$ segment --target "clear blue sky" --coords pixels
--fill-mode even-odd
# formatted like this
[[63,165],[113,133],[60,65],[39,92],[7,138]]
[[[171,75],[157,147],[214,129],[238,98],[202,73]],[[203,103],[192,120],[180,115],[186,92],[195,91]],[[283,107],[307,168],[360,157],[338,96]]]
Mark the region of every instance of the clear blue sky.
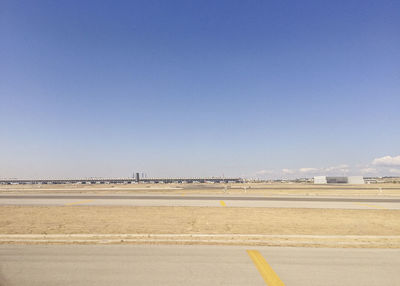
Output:
[[[266,176],[297,176],[301,167],[307,175],[337,168],[339,172],[393,174],[399,171],[396,159],[400,152],[400,1],[165,1],[28,1],[2,0],[0,9],[0,177],[22,177],[128,176],[134,171],[144,171],[150,176]],[[393,160],[384,166],[373,164],[373,159],[390,156]]]

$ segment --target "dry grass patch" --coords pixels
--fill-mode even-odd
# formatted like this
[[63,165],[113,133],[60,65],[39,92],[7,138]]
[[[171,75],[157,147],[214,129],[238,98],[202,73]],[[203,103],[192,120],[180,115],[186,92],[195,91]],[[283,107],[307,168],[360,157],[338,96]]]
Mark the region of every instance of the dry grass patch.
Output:
[[3,206],[0,210],[0,234],[84,234],[97,233],[101,234],[130,233],[168,234],[187,233],[232,234],[292,234],[325,235],[400,235],[400,210],[355,210],[333,209],[307,209],[263,208],[173,207],[109,207],[91,206],[47,207]]

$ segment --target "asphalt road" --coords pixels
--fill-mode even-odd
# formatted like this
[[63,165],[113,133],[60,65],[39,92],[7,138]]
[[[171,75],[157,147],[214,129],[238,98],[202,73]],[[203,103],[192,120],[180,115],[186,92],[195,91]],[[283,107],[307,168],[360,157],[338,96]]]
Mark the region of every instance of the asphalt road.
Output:
[[62,195],[0,195],[0,205],[59,206],[85,205],[92,206],[183,206],[214,207],[218,206],[235,207],[275,207],[298,208],[325,208],[348,209],[400,209],[400,198],[379,196],[371,197],[337,197],[315,196],[274,196],[234,195],[174,195],[88,195],[64,194]]
[[166,246],[144,245],[29,245],[0,245],[0,286],[15,285],[43,286],[48,285],[151,285],[266,285],[255,264],[246,251],[250,249],[257,250],[287,286],[342,285],[395,286],[400,285],[400,249],[338,249],[316,248],[251,247],[211,246]]

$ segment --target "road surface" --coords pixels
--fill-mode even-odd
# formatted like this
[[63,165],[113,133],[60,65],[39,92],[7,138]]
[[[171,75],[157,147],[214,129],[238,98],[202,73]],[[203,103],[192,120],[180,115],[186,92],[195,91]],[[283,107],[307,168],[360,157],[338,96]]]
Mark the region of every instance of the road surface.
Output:
[[400,249],[345,249],[309,248],[207,246],[110,245],[106,246],[92,245],[0,245],[0,285],[33,285],[94,285],[98,286],[105,285],[208,285],[266,285],[261,274],[246,251],[252,249],[257,250],[284,283],[288,286],[334,286],[341,285],[396,286],[400,285]]
[[372,197],[338,197],[316,196],[272,196],[236,195],[134,195],[81,195],[73,194],[51,195],[24,195],[0,195],[0,205],[57,206],[85,205],[90,206],[183,206],[206,207],[226,206],[227,207],[273,207],[296,208],[324,208],[347,209],[400,209],[400,199],[395,197],[376,196]]

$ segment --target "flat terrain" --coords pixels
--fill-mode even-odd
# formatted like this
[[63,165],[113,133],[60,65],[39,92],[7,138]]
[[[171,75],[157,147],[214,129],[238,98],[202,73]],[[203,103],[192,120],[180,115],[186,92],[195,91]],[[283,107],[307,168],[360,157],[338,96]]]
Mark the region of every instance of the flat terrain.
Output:
[[349,196],[372,196],[376,195],[393,196],[400,196],[400,184],[381,184],[359,185],[325,185],[303,184],[278,184],[251,183],[247,184],[129,184],[123,185],[119,184],[115,185],[100,184],[86,185],[73,184],[57,185],[0,185],[0,194],[20,194],[24,193],[49,194],[73,193],[78,194],[150,194],[183,194],[187,195],[196,194],[228,194],[283,195],[294,195],[298,196],[307,195]]
[[364,247],[396,248],[400,246],[400,186],[395,184],[369,185],[320,185],[298,184],[155,184],[105,185],[0,185],[0,243],[93,243],[214,244],[295,246]]
[[400,185],[327,185],[323,186],[300,184],[190,184],[186,185],[162,184],[138,185],[14,185],[0,186],[0,285],[265,285],[265,279],[273,277],[266,263],[257,264],[264,258],[286,285],[400,285],[398,266],[400,262]]
[[146,194],[72,194],[64,193],[62,194],[0,194],[0,206],[66,206],[75,205],[98,206],[179,206],[202,207],[215,207],[219,206],[236,207],[280,208],[322,208],[345,209],[395,209],[400,210],[400,197],[390,196],[349,196],[345,197],[335,196],[265,196],[245,194],[237,195],[232,194],[210,195],[196,195]]
[[[253,243],[263,245],[285,245],[289,239],[290,245],[327,246],[349,246],[400,247],[400,210],[373,209],[363,210],[278,208],[240,208],[218,207],[108,207],[72,205],[68,207],[25,207],[1,206],[0,211],[0,235],[0,242],[6,243],[14,241],[13,237],[3,235],[18,234],[43,234],[47,235],[58,234],[116,234],[117,243],[122,242],[126,243],[130,240],[123,237],[119,240],[119,234],[227,234],[232,236],[230,241],[216,242],[214,237],[209,238],[212,243],[245,244]],[[288,237],[258,238],[255,242],[253,237],[234,237],[238,234],[267,235],[294,235],[294,237]],[[337,238],[328,237],[328,240],[320,237],[296,237],[296,235],[341,236]],[[197,243],[195,238],[184,243]],[[173,243],[176,237],[171,236],[169,242]],[[361,236],[379,236],[370,238]],[[27,239],[25,242],[34,242]],[[350,236],[356,236],[353,240]]]
[[400,285],[400,250],[380,249],[352,249],[304,248],[229,246],[194,246],[110,245],[106,246],[86,245],[29,245],[0,245],[0,285],[27,285],[31,286],[42,285],[108,285],[223,285],[266,285],[255,266],[245,250],[256,249],[275,271],[285,285],[298,286],[334,286],[341,285],[364,286],[395,286]]

